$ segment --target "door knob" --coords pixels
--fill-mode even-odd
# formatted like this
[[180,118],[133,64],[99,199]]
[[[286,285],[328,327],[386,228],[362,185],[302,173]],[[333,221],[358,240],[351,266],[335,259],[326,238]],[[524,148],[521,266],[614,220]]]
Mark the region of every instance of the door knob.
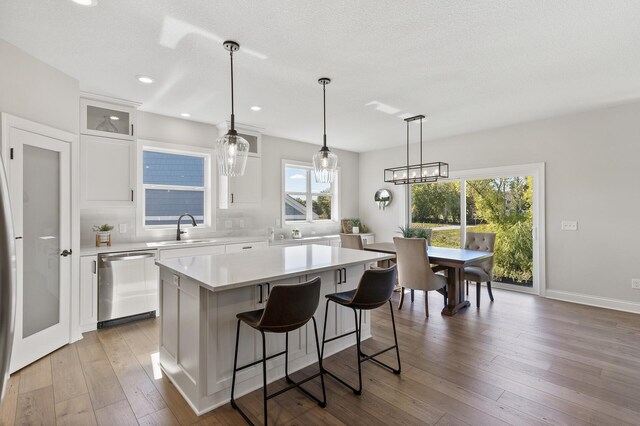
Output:
[[72,250],[66,250],[66,249],[61,252],[60,256],[66,257],[72,254]]

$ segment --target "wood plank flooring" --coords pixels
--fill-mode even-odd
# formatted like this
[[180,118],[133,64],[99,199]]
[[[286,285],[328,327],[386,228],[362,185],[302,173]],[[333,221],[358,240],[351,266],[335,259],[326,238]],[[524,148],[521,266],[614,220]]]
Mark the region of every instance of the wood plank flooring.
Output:
[[[326,378],[328,406],[323,410],[295,390],[270,400],[269,423],[292,425],[326,424],[399,425],[640,425],[640,315],[631,314],[572,304],[496,289],[494,304],[484,297],[481,308],[472,307],[451,318],[439,315],[441,298],[430,297],[432,317],[424,319],[423,294],[417,294],[415,303],[406,302],[402,311],[395,311],[402,361],[402,375],[396,376],[371,363],[363,363],[364,393],[359,398],[330,378]],[[198,418],[157,366],[159,320],[147,320],[85,334],[83,340],[64,347],[13,375],[0,412],[0,425],[226,425],[243,424],[242,419],[228,404]],[[363,345],[369,352],[392,343],[391,319],[387,309],[378,309],[372,316],[373,339]],[[354,348],[327,359],[326,367],[350,380],[357,380]],[[255,422],[262,422],[261,393],[254,392],[238,400]],[[295,379],[314,373],[315,366],[293,374]],[[308,390],[320,392],[319,381],[308,383]],[[394,355],[391,351],[381,358],[394,364]],[[285,385],[279,382],[270,385],[270,392]]]

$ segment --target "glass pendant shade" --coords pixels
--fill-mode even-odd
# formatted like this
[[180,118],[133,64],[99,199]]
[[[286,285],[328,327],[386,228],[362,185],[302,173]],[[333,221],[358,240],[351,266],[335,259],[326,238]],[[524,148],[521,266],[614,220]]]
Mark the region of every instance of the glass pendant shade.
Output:
[[101,131],[116,133],[118,133],[118,129],[117,128],[113,123],[110,116],[104,116],[104,120],[96,127],[96,130]]
[[325,146],[313,156],[313,163],[316,182],[321,183],[333,183],[337,172],[338,160],[338,156],[327,148]]
[[223,176],[243,176],[249,151],[249,142],[240,136],[230,132],[217,139],[216,149],[219,174]]

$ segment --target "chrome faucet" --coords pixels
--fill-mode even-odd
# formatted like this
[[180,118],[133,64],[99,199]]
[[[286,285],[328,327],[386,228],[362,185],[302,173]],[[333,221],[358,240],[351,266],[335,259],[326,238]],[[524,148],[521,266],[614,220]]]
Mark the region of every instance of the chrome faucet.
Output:
[[180,228],[180,224],[183,217],[187,216],[191,218],[193,227],[194,227],[198,226],[197,225],[195,218],[190,214],[186,213],[180,216],[177,221],[177,232],[176,241],[180,241],[181,239],[181,234],[183,234],[187,232],[185,231],[181,231]]

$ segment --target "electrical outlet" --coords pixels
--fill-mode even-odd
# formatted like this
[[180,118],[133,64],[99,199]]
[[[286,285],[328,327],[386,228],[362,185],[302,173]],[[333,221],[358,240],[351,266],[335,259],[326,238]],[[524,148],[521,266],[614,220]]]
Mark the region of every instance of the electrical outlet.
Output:
[[119,224],[119,233],[127,233],[127,224],[125,223],[121,223],[123,224]]
[[640,289],[640,279],[632,279],[632,282],[631,287],[634,289]]
[[233,221],[231,220],[226,220],[225,223],[225,228],[230,229],[233,227]]
[[577,221],[562,221],[561,224],[561,230],[566,231],[577,231],[578,227],[578,225]]

